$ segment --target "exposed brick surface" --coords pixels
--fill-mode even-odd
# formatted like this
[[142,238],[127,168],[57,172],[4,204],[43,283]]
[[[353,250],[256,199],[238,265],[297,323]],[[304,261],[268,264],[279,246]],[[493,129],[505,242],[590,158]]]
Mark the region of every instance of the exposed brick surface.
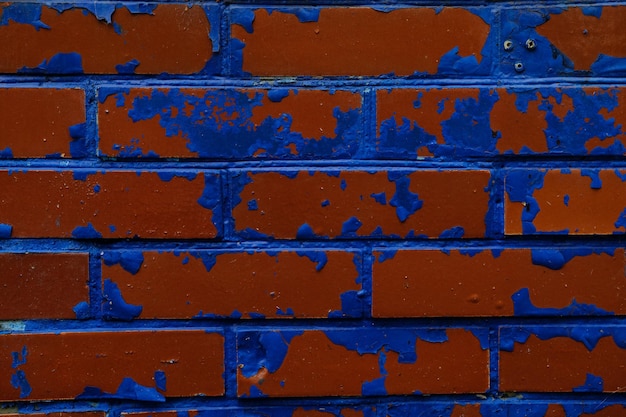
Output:
[[622,22],[626,19],[626,7],[622,5],[602,7],[601,13],[592,13],[580,7],[570,7],[551,14],[549,20],[537,27],[537,32],[548,39],[573,62],[574,70],[592,70],[594,66],[602,63],[603,56],[610,57],[626,58],[626,36],[621,29]]
[[0,403],[0,414],[63,417],[523,417],[626,417],[625,342],[626,122],[626,0],[573,2],[457,1],[453,2],[236,0],[230,1],[26,1],[0,2]]
[[623,104],[624,98],[623,88],[564,88],[544,87],[536,89],[501,88],[491,89],[482,88],[384,89],[377,91],[377,156],[384,158],[399,158],[414,159],[419,156],[470,157],[502,154],[605,155],[624,155],[626,116]]
[[[477,336],[464,329],[429,329],[425,330],[399,329],[334,329],[325,331],[320,330],[255,332],[239,332],[238,337],[239,371],[238,376],[238,394],[245,397],[272,396],[342,396],[421,393],[430,394],[447,392],[456,393],[484,392],[488,387],[488,353]],[[464,373],[464,378],[458,378],[459,371]]]
[[100,90],[100,103],[98,115],[100,130],[100,151],[102,155],[119,158],[138,157],[220,158],[233,159],[260,158],[331,158],[352,156],[357,152],[362,134],[361,97],[357,92],[283,89],[265,90],[245,89],[134,89],[127,91],[108,88]]
[[112,398],[132,400],[162,401],[166,397],[175,397],[205,395],[214,396],[223,394],[223,338],[220,334],[203,331],[133,331],[45,334],[21,334],[3,335],[0,342],[0,368],[6,377],[0,380],[0,401],[72,399],[79,396],[87,399]]
[[56,319],[67,319],[76,318],[78,313],[74,310],[81,303],[87,303],[89,299],[88,287],[89,277],[88,265],[89,259],[88,254],[82,253],[0,253],[0,285],[4,302],[0,305],[0,320],[37,319],[45,318]]
[[233,210],[236,230],[246,236],[266,235],[277,238],[348,237],[365,236],[430,237],[481,237],[485,235],[485,220],[488,210],[490,175],[488,171],[387,171],[368,172],[360,171],[332,171],[242,172],[236,179],[241,190],[233,197],[238,203]]
[[621,234],[625,232],[626,222],[625,200],[626,194],[626,169],[564,169],[560,170],[528,169],[526,170],[513,170],[506,175],[505,232],[511,235],[545,233],[583,235]]
[[203,70],[212,56],[212,42],[208,34],[211,30],[206,11],[199,5],[190,7],[182,4],[130,5],[117,8],[104,5],[98,6],[88,3],[78,3],[76,7],[59,4],[51,6],[34,3],[9,2],[2,5],[2,23],[0,27],[0,72],[71,73],[115,74],[120,73],[157,74],[164,72],[179,74],[195,73]]
[[554,328],[548,327],[526,328],[522,327],[507,327],[500,329],[500,389],[507,391],[552,392],[618,392],[623,390],[624,384],[626,349],[621,335],[622,327],[605,328],[588,326]]
[[227,316],[238,318],[322,317],[361,316],[362,306],[358,293],[361,289],[360,260],[356,253],[340,251],[303,250],[299,251],[259,252],[220,252],[210,251],[170,252],[104,253],[102,279],[111,281],[119,287],[124,300],[128,303],[142,306],[141,318],[181,318]]
[[85,106],[85,95],[83,90],[76,88],[53,89],[49,88],[1,88],[0,93],[0,158],[58,157],[66,158],[83,156],[81,128],[86,121]]
[[211,238],[217,236],[219,224],[214,223],[214,208],[219,200],[219,179],[216,174],[210,173],[189,172],[178,175],[152,172],[115,171],[101,172],[36,170],[32,171],[0,171],[0,189],[4,190],[0,204],[0,223],[12,226],[11,237],[131,238],[136,236],[150,238],[169,238],[184,237]]
[[489,32],[489,26],[478,16],[464,8],[446,8],[440,12],[432,8],[402,8],[387,12],[363,7],[328,7],[308,11],[304,9],[283,12],[264,9],[240,9],[232,27],[232,36],[242,43],[242,70],[253,75],[267,76],[272,75],[379,75],[392,73],[399,76],[421,73],[433,74],[438,72],[441,60],[472,56],[478,62]]
[[379,250],[374,252],[377,259],[373,267],[373,315],[378,317],[485,316],[591,315],[613,313],[623,315],[626,311],[623,292],[626,266],[623,249],[605,251],[586,248],[524,248],[526,249],[468,250]]

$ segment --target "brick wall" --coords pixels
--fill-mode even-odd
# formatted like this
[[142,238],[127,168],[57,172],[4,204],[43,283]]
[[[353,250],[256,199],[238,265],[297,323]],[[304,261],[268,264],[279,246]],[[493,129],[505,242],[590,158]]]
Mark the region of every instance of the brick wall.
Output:
[[59,417],[277,417],[522,416],[541,417],[626,416],[626,296],[624,240],[626,229],[626,31],[626,4],[491,1],[386,3],[250,1],[214,2],[7,2],[0,5],[0,407],[2,414]]

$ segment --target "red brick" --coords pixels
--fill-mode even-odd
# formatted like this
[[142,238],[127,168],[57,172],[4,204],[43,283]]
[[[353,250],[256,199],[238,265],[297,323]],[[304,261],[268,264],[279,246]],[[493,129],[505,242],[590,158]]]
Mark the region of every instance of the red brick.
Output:
[[[8,334],[0,336],[0,370],[5,377],[0,380],[0,401],[73,399],[81,394],[98,390],[130,399],[131,392],[117,391],[125,378],[130,378],[154,394],[169,397],[182,397],[202,395],[218,396],[224,393],[223,370],[223,336],[203,331],[160,331],[142,331],[42,334]],[[157,372],[163,372],[165,376],[165,390],[154,380]]]
[[576,7],[570,7],[559,13],[552,13],[547,22],[537,27],[537,33],[546,38],[573,62],[575,70],[590,70],[593,63],[603,55],[620,58],[626,57],[626,38],[623,31],[623,23],[626,19],[626,5],[606,6],[602,7],[600,16],[585,14],[584,8]]
[[[626,225],[625,211],[626,191],[626,183],[622,177],[626,174],[626,170],[610,169],[592,169],[588,170],[576,169],[566,170],[517,170],[508,174],[506,180],[507,191],[505,202],[505,233],[509,235],[548,233],[580,235],[624,234]],[[520,184],[517,180],[525,175],[536,176],[540,181],[532,184]],[[519,197],[525,193],[524,199]],[[538,209],[537,215],[532,214]]]
[[[159,74],[163,72],[181,74],[195,73],[203,69],[212,56],[212,43],[209,37],[210,25],[206,13],[201,6],[191,6],[180,4],[160,4],[150,13],[132,13],[125,7],[117,8],[110,18],[111,24],[99,19],[94,15],[76,6],[60,12],[49,6],[41,6],[41,17],[31,23],[20,23],[10,20],[0,28],[0,72],[14,73],[25,67],[33,68],[49,63],[59,53],[75,53],[80,55],[84,73],[117,74],[116,66],[135,60],[139,62],[134,73],[141,74]],[[3,11],[21,7],[19,3],[8,3],[2,6]],[[62,72],[69,71],[67,67]]]
[[[242,332],[238,334],[238,352],[239,356],[238,391],[239,396],[254,396],[266,395],[272,397],[389,395],[411,394],[417,391],[425,394],[446,393],[465,393],[484,392],[488,386],[488,352],[482,348],[478,338],[465,329],[429,329],[421,336],[411,330],[377,329],[336,329],[324,331],[320,330],[269,332]],[[437,338],[444,334],[444,339],[425,341],[431,336],[437,331]],[[418,359],[406,357],[416,353]]]
[[[610,312],[621,315],[626,314],[626,305],[623,285],[625,264],[624,249],[593,253],[591,249],[582,248],[554,249],[525,249],[483,250],[422,250],[374,251],[378,259],[373,266],[372,314],[377,317],[434,317],[540,315],[583,315]],[[524,305],[529,300],[520,296],[523,290],[528,292],[531,305]],[[550,264],[544,256],[551,256],[555,264]],[[580,252],[568,261],[566,256]]]
[[626,142],[626,92],[621,87],[601,88],[588,88],[570,87],[558,88],[547,87],[526,90],[499,88],[380,89],[376,93],[377,141],[376,145],[377,155],[383,158],[396,158],[413,160],[417,157],[481,157],[500,154],[506,155],[543,154],[566,155],[623,155]]
[[[361,113],[361,94],[345,91],[299,90],[285,90],[286,97],[269,99],[271,90],[248,89],[134,88],[126,91],[121,90],[101,89],[98,116],[100,154],[113,157],[143,157],[216,158],[309,157],[320,158],[355,153],[360,131],[360,117],[354,117],[338,132],[340,120],[351,112]],[[332,144],[327,151],[323,151],[322,140]]]
[[[104,257],[102,273],[103,280],[111,280],[120,288],[123,299],[128,303],[142,306],[141,318],[191,318],[195,316],[227,316],[248,318],[263,316],[269,318],[292,317],[327,317],[330,313],[342,315],[342,297],[343,293],[355,295],[361,288],[358,266],[360,262],[355,253],[339,251],[306,250],[295,252],[288,251],[266,252],[225,252],[208,251],[186,252],[142,252],[143,261],[139,269],[123,268],[122,264],[114,263],[108,253]],[[362,314],[346,311],[347,315]]]
[[89,278],[89,254],[83,253],[0,253],[0,285],[4,301],[0,307],[0,319],[5,320],[34,319],[69,319],[77,317],[72,309],[79,303],[89,301],[89,293],[87,285]]
[[278,75],[298,75],[363,76],[393,73],[399,76],[411,75],[415,73],[437,73],[441,58],[456,47],[460,56],[481,59],[481,53],[489,32],[489,26],[479,17],[464,9],[447,7],[438,12],[432,8],[401,8],[389,11],[377,11],[371,8],[353,7],[329,7],[319,9],[319,19],[311,22],[301,22],[296,15],[286,12],[257,9],[252,11],[254,18],[250,33],[242,26],[234,23],[231,28],[233,38],[243,41],[243,71],[259,76]]
[[49,156],[71,157],[70,144],[72,140],[70,133],[70,127],[86,122],[85,107],[85,95],[83,90],[75,88],[58,89],[46,88],[1,88],[0,93],[0,153],[9,151],[14,158],[44,157]]
[[[600,328],[579,326],[573,327],[526,329],[511,329],[505,328],[500,330],[500,355],[499,368],[500,382],[499,389],[503,391],[526,392],[569,392],[574,391],[597,392],[621,392],[624,388],[624,379],[626,375],[626,350],[623,345],[623,335],[624,329],[620,327]],[[589,384],[594,378],[598,378],[602,382]],[[509,333],[516,333],[515,338],[510,339]]]
[[[233,198],[241,201],[233,210],[236,231],[254,235],[259,233],[277,238],[312,237],[383,236],[383,235],[436,237],[455,228],[464,237],[483,237],[485,233],[485,219],[488,209],[490,175],[488,171],[472,171],[460,170],[432,171],[428,170],[408,172],[384,171],[367,172],[363,171],[324,172],[320,171],[281,172],[252,172],[240,174],[237,179],[243,188]],[[314,236],[304,231],[307,225],[313,230]],[[354,232],[360,221],[361,226]]]
[[109,171],[102,173],[90,173],[66,171],[8,171],[0,172],[0,188],[2,195],[0,202],[0,223],[12,225],[12,237],[62,237],[93,238],[100,236],[106,238],[131,238],[136,236],[147,238],[212,238],[218,234],[218,226],[212,221],[213,211],[201,205],[210,206],[205,199],[219,199],[219,179],[215,174],[189,173],[189,177],[175,176],[171,178],[153,172],[127,171]]

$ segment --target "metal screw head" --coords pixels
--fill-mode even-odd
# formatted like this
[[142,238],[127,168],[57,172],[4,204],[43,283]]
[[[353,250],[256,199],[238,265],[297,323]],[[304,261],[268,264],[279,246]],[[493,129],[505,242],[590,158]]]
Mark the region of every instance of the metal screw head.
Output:
[[530,50],[534,50],[537,46],[536,41],[533,39],[527,39],[525,43],[526,49]]
[[519,73],[523,72],[524,70],[524,66],[522,62],[516,62],[514,65],[515,71]]
[[514,45],[513,41],[509,40],[505,40],[503,44],[503,47],[505,51],[509,51],[513,50]]

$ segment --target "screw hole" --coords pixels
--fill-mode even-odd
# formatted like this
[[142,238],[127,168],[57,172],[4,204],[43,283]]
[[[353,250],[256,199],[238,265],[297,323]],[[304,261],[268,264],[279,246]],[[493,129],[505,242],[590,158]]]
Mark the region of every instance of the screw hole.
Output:
[[510,40],[506,40],[505,42],[504,40],[503,46],[505,51],[511,51],[513,48],[513,42]]
[[535,40],[532,39],[528,39],[525,44],[527,49],[530,50],[534,50],[536,47],[537,46]]
[[515,71],[519,73],[524,71],[524,66],[522,62],[516,62],[514,65]]

